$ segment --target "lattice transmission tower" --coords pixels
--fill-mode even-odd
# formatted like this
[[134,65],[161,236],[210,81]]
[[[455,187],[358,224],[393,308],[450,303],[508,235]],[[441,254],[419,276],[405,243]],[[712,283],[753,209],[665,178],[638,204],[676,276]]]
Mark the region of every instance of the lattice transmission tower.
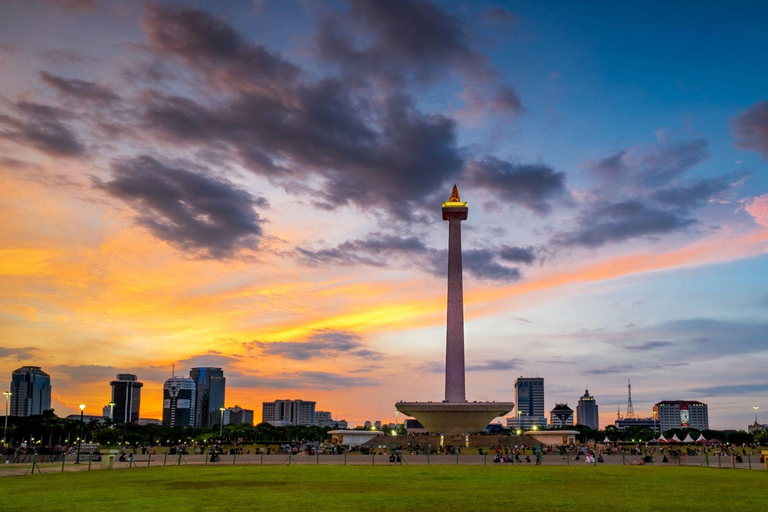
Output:
[[629,419],[635,419],[632,401],[631,392],[631,383],[629,379],[628,380],[628,400],[626,412],[626,418]]

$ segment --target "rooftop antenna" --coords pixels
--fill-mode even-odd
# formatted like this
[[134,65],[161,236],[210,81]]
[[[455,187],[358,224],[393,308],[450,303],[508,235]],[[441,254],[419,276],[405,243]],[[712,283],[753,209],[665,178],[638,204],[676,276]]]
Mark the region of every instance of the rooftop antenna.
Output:
[[631,391],[631,384],[629,378],[628,380],[628,400],[627,409],[626,413],[627,419],[633,419],[635,418],[634,413],[632,402]]
[[172,365],[172,377],[175,378],[175,361]]
[[620,406],[618,406],[617,409],[617,420],[619,420],[623,419],[620,410]]

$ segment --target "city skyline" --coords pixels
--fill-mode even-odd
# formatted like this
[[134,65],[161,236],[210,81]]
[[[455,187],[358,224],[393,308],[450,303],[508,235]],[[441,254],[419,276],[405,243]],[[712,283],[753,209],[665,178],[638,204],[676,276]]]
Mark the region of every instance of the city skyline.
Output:
[[142,417],[162,418],[163,385],[175,363],[179,375],[195,366],[225,368],[228,403],[259,411],[261,403],[282,396],[310,398],[349,422],[396,419],[393,403],[417,395],[421,401],[443,399],[446,248],[439,208],[455,182],[474,213],[463,225],[467,400],[512,400],[518,375],[546,378],[546,404],[575,403],[587,388],[598,398],[601,425],[609,425],[626,402],[626,378],[631,376],[636,417],[650,417],[653,404],[667,399],[708,403],[711,428],[740,428],[754,421],[754,405],[764,411],[768,292],[768,72],[762,62],[768,46],[760,24],[768,6],[751,4],[724,10],[690,1],[673,5],[547,4],[535,2],[260,2],[120,3],[93,1],[3,2],[0,9],[0,227],[0,375],[23,365],[41,366],[52,378],[52,406],[58,415],[98,411],[111,400],[109,382],[116,374],[135,374],[142,381]]

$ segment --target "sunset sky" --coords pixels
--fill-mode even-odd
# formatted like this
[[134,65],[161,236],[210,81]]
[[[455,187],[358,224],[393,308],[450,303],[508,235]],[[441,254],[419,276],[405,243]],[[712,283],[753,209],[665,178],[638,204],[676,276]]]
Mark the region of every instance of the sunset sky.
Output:
[[768,39],[765,32],[768,4],[762,2],[531,2],[421,0],[140,2],[96,0],[2,1],[0,12],[0,376],[24,365],[38,365],[51,375],[56,414],[72,414],[82,402],[93,415],[111,400],[109,382],[119,372],[135,373],[143,383],[141,417],[161,418],[163,380],[195,366],[222,366],[227,379],[226,404],[254,409],[259,422],[262,402],[286,397],[312,400],[339,419],[395,421],[395,401],[443,399],[447,228],[439,210],[455,182],[470,212],[463,224],[467,399],[512,401],[516,376],[544,376],[547,412],[559,401],[575,406],[586,387],[599,403],[602,427],[626,407],[627,378],[632,381],[635,412],[647,417],[657,400],[692,399],[709,403],[710,427],[745,429],[758,405],[761,423],[768,421]]

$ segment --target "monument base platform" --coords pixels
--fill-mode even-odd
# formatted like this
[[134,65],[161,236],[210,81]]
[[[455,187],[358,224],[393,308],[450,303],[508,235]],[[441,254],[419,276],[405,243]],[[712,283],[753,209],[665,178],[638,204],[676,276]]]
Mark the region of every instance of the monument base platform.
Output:
[[514,409],[514,402],[460,402],[456,403],[446,402],[399,402],[394,405],[398,411],[408,416],[416,418],[429,433],[438,433],[446,435],[469,434],[483,431],[494,418],[506,415]]

